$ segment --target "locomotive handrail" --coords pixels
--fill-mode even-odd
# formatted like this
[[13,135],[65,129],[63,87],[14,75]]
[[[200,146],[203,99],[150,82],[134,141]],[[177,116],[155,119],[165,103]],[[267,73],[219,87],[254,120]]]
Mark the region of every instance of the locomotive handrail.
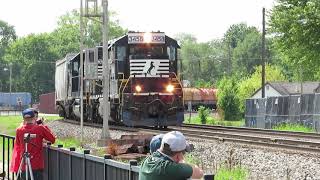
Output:
[[[127,86],[128,83],[132,77],[130,76],[127,80],[125,85],[124,86],[122,90],[121,96],[121,100],[120,105],[121,106],[123,102],[123,95],[124,91]],[[121,88],[121,87],[120,86],[120,88]]]
[[122,75],[121,81],[122,80],[123,81],[125,79],[124,76],[125,78],[124,73],[120,72],[122,73],[118,73],[118,75]]
[[122,74],[123,76],[122,75],[123,79],[122,77],[121,82],[119,89],[118,90],[118,94],[119,94],[121,90],[120,90],[125,79],[124,77],[124,73],[119,73],[117,74]]
[[182,102],[184,106],[184,98],[183,87],[181,83],[180,79],[178,79],[176,74],[173,72],[169,72],[172,73],[175,77],[175,78],[178,82],[179,83],[182,90],[181,92],[182,94]]

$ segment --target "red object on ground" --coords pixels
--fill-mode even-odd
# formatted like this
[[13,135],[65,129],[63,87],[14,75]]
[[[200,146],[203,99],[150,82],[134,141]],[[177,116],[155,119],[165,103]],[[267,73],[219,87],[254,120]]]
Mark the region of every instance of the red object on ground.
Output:
[[57,113],[55,107],[55,92],[51,92],[53,93],[49,93],[40,95],[39,110],[40,113],[51,114],[55,114]]
[[[25,147],[24,141],[24,137],[25,133],[36,134],[36,137],[30,140],[30,142],[28,145],[28,151],[30,154],[30,159],[33,171],[34,170],[39,170],[44,169],[43,147],[43,139],[44,139],[53,143],[55,142],[55,138],[54,136],[47,126],[41,125],[30,124],[26,124],[19,127],[16,131],[16,137],[14,146],[14,150],[12,154],[12,158],[10,170],[12,172],[16,172],[18,171],[21,160],[21,155],[22,157]],[[25,170],[25,163],[23,166],[23,170]]]

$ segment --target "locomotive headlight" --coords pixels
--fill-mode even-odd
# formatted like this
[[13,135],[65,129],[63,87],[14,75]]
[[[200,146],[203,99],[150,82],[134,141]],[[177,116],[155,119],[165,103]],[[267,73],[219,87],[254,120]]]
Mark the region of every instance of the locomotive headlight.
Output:
[[142,89],[140,85],[137,85],[135,88],[136,92],[141,92]]
[[144,35],[144,42],[146,43],[150,43],[152,39],[152,34],[148,32],[147,31]]
[[174,86],[170,84],[168,86],[167,84],[166,90],[171,93],[172,91],[173,93],[174,87]]

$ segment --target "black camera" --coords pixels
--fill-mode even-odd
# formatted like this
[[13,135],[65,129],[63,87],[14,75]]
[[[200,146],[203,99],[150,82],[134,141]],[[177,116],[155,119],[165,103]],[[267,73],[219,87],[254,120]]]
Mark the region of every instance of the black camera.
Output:
[[25,133],[24,136],[24,141],[25,143],[29,143],[31,139],[32,139],[36,138],[36,134]]
[[43,124],[43,119],[37,119],[36,122],[37,125]]

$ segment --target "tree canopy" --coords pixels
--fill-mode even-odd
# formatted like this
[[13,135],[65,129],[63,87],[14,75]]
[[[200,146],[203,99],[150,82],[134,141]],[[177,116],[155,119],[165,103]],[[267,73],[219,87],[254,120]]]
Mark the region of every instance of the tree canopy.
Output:
[[8,24],[8,23],[1,20],[0,21],[0,78],[1,76],[0,83],[0,91],[9,91],[9,85],[10,84],[6,83],[6,79],[9,78],[9,73],[4,71],[5,68],[8,71],[9,68],[4,59],[4,56],[9,45],[16,40],[17,37],[16,34],[14,27]]
[[[295,80],[301,79],[306,80],[320,80],[320,75],[319,71],[320,67],[320,55],[319,51],[320,47],[320,0],[306,0],[302,1],[294,0],[278,0],[275,7],[272,9],[270,17],[270,29],[275,37],[275,48],[279,53],[282,61],[290,70],[294,72],[292,79]],[[303,76],[299,77],[302,71]]]
[[[40,94],[46,93],[54,91],[54,83],[55,61],[63,57],[68,53],[79,52],[80,37],[79,26],[79,13],[75,10],[60,17],[57,28],[53,32],[49,33],[33,34],[20,38],[15,41],[15,33],[11,36],[8,37],[6,42],[11,42],[6,49],[6,52],[4,58],[6,64],[13,63],[13,85],[12,83],[13,92],[15,91],[32,92],[33,100],[37,100]],[[101,43],[102,39],[101,34],[101,30],[99,22],[91,21],[87,22],[85,43],[87,47],[92,47]],[[109,26],[109,39],[125,34],[126,30],[119,25],[118,21],[114,18],[114,14],[111,14],[111,20]],[[1,78],[5,86],[8,87],[9,81],[8,75],[7,78]],[[12,26],[7,26],[12,30],[8,32],[15,32]]]

